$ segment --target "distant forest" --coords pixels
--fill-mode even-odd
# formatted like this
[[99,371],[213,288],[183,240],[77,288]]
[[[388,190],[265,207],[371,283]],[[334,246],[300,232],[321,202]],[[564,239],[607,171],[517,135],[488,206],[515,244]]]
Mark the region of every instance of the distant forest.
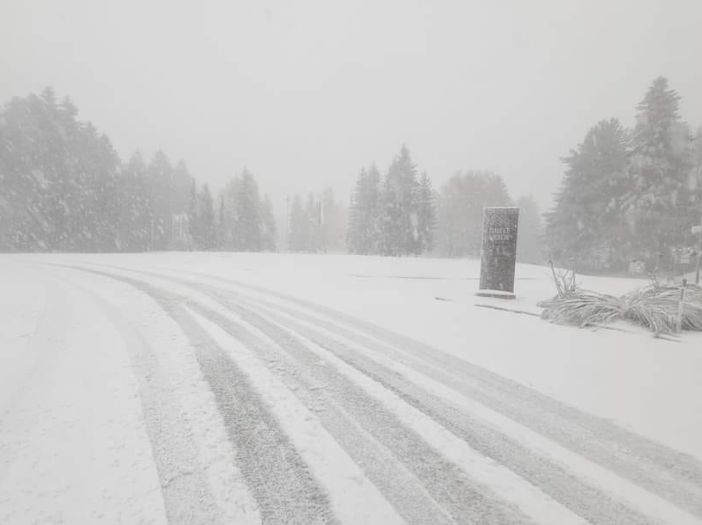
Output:
[[[483,205],[514,205],[501,178],[493,173],[468,171],[455,174],[437,193],[426,171],[419,174],[405,145],[383,176],[374,164],[361,170],[350,203],[338,200],[331,189],[288,197],[282,228],[277,225],[271,199],[261,194],[255,176],[247,170],[231,178],[217,194],[206,184],[198,184],[183,161],[172,162],[162,150],[146,160],[138,151],[125,161],[119,157],[109,138],[90,123],[77,120],[78,110],[68,97],[59,101],[50,87],[40,93],[12,99],[0,111],[0,252],[68,251],[85,252],[135,252],[161,250],[193,250],[335,252],[349,252],[357,254],[471,256],[479,255]],[[540,214],[532,198],[522,198],[516,203],[522,209],[519,259],[534,262],[542,261]]]
[[127,160],[120,159],[107,136],[98,132],[91,123],[77,120],[78,108],[68,99],[58,101],[52,89],[9,101],[0,111],[0,252],[66,251],[95,252],[170,250],[193,250],[343,252],[397,256],[428,254],[452,257],[479,256],[483,206],[518,206],[520,210],[518,259],[539,264],[550,258],[558,264],[586,271],[622,271],[633,261],[640,261],[649,269],[694,263],[696,240],[691,228],[702,220],[702,131],[693,132],[679,114],[680,97],[662,76],[654,80],[638,106],[634,128],[628,129],[615,119],[600,120],[563,160],[566,170],[552,209],[542,217],[534,200],[525,196],[513,201],[500,175],[484,171],[458,171],[436,191],[428,174],[413,163],[409,149],[404,145],[384,173],[373,163],[360,170],[351,198],[339,201],[331,189],[288,197],[282,225],[277,224],[271,200],[260,192],[254,175],[246,170],[233,177],[215,194],[207,184],[198,184],[182,161],[172,162],[161,150],[147,160],[137,153]]
[[275,248],[276,231],[270,199],[261,197],[254,177],[247,171],[232,179],[216,199],[207,184],[198,185],[182,160],[173,164],[161,150],[147,161],[137,152],[127,162],[120,159],[107,136],[98,132],[91,123],[77,120],[78,110],[68,98],[58,102],[52,89],[47,88],[41,94],[12,99],[0,112],[0,251],[68,251],[95,252],[203,249],[271,250]]

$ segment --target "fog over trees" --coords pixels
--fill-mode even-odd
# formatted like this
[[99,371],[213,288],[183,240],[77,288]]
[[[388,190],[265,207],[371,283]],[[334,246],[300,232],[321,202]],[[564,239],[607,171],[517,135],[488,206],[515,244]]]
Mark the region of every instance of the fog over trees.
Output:
[[219,189],[197,181],[183,161],[173,161],[161,150],[146,160],[138,151],[125,161],[119,158],[108,137],[90,123],[78,120],[78,108],[67,98],[59,100],[52,89],[9,100],[0,111],[0,251],[100,251],[196,250],[334,252],[396,256],[429,254],[449,257],[480,256],[483,208],[487,206],[519,206],[520,212],[518,259],[538,264],[550,259],[588,271],[620,271],[634,258],[654,267],[672,260],[680,251],[695,244],[690,228],[701,221],[702,136],[684,121],[679,112],[680,97],[663,76],[654,80],[636,108],[636,124],[630,130],[614,117],[596,122],[583,139],[563,160],[565,171],[552,208],[543,216],[532,196],[512,196],[499,174],[486,170],[463,169],[436,187],[430,174],[415,163],[409,147],[403,144],[387,168],[372,162],[359,170],[351,196],[338,196],[331,187],[289,196],[284,210],[277,210],[248,168],[233,176]]
[[561,188],[556,195],[554,208],[546,216],[546,241],[555,258],[564,262],[572,260],[583,270],[622,269],[632,258],[648,263],[649,269],[670,264],[677,250],[690,248],[696,243],[690,228],[700,221],[702,191],[699,154],[702,135],[693,132],[679,114],[680,97],[664,77],[659,77],[653,81],[641,102],[637,105],[636,123],[633,129],[627,129],[616,119],[602,120],[592,127],[581,144],[563,159],[566,169]]
[[267,197],[261,197],[254,176],[246,170],[231,179],[216,198],[207,184],[198,184],[183,161],[174,163],[160,150],[147,162],[138,151],[125,162],[120,159],[107,136],[98,132],[92,124],[77,120],[77,109],[68,98],[59,102],[51,88],[47,88],[41,94],[12,99],[0,112],[0,251],[94,251],[98,252],[164,250],[274,250],[276,246],[276,230],[271,202]]

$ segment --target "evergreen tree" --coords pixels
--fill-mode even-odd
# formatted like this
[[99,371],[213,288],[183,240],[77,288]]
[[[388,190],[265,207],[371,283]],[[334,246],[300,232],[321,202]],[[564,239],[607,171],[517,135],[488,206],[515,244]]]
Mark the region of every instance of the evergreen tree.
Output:
[[360,254],[369,252],[364,245],[363,222],[365,218],[363,212],[364,204],[364,186],[366,185],[367,173],[363,167],[357,178],[355,187],[351,197],[349,217],[349,226],[347,232],[347,245],[350,252]]
[[217,248],[224,248],[226,244],[226,238],[225,215],[225,198],[224,193],[220,195],[218,210],[218,219],[216,225],[216,238]]
[[199,244],[198,248],[204,250],[213,250],[216,246],[216,237],[214,211],[213,200],[207,183],[205,183],[202,188],[198,196],[198,206],[197,215],[198,225],[197,229],[199,233]]
[[680,119],[678,108],[680,98],[676,91],[669,88],[667,79],[660,77],[654,80],[643,100],[638,106],[637,122],[632,134],[631,159],[628,171],[628,191],[625,200],[632,230],[633,249],[651,261],[662,257],[664,261],[670,257],[670,248],[685,244],[689,239],[690,227],[695,221],[698,210],[699,189],[691,183],[690,175],[692,170],[690,140],[688,127]]
[[194,181],[190,174],[184,161],[178,162],[173,170],[170,188],[170,192],[171,214],[180,214],[187,213],[189,209],[192,185]]
[[560,191],[556,194],[554,208],[547,216],[546,230],[548,246],[552,256],[566,264],[576,259],[580,268],[590,270],[621,265],[626,237],[623,230],[622,211],[627,184],[626,173],[628,163],[627,134],[617,119],[602,120],[589,131],[582,143],[563,160],[567,168]]
[[381,181],[380,174],[375,165],[371,165],[369,169],[362,169],[358,177],[352,198],[349,214],[349,222],[347,234],[347,245],[350,253],[367,254],[380,253],[381,217],[382,206],[380,185]]
[[418,252],[422,253],[431,251],[433,247],[433,238],[436,225],[435,194],[430,180],[426,172],[423,172],[420,179],[418,191],[417,214],[418,246]]
[[383,184],[380,252],[386,255],[403,255],[417,253],[419,245],[417,227],[418,223],[417,208],[417,170],[410,157],[409,150],[403,145],[399,154],[394,160],[390,167]]
[[235,229],[235,214],[234,212],[238,195],[240,178],[237,176],[228,180],[222,192],[220,202],[220,237],[221,247],[228,250],[234,250],[238,249],[238,241],[236,241]]
[[120,211],[118,245],[118,250],[137,252],[144,251],[149,248],[149,241],[151,218],[151,205],[146,177],[147,168],[142,156],[137,152],[131,157],[129,161],[123,168],[122,181],[120,197]]
[[308,196],[305,209],[305,221],[306,225],[305,229],[306,233],[305,236],[304,251],[317,253],[320,249],[321,221],[321,201],[316,198],[313,193],[309,193]]
[[236,185],[233,214],[234,218],[233,232],[234,236],[234,246],[236,250],[245,251],[260,251],[262,246],[262,237],[261,204],[257,184],[252,174],[244,169]]
[[272,204],[268,196],[266,195],[261,204],[262,242],[262,249],[266,251],[275,251],[276,247],[277,229],[273,212]]
[[200,226],[199,209],[199,199],[196,182],[193,180],[191,184],[187,216],[188,220],[189,234],[193,245],[197,250],[202,246],[202,234]]
[[148,175],[150,194],[152,205],[151,246],[152,250],[165,250],[169,248],[172,235],[171,223],[173,206],[171,201],[173,196],[172,187],[173,168],[166,154],[162,151],[158,151],[153,157],[148,167]]
[[308,250],[309,243],[308,236],[308,219],[304,209],[299,195],[295,195],[290,209],[288,246],[289,250],[295,252]]
[[98,133],[92,125],[78,121],[76,107],[67,98],[59,104],[52,89],[48,88],[38,95],[12,99],[0,112],[0,249],[31,251],[55,250],[66,251],[100,251],[116,249],[118,232],[119,160],[108,139]]
[[340,203],[336,201],[334,193],[331,188],[326,188],[322,193],[320,200],[320,219],[321,223],[320,228],[320,250],[325,253],[329,251],[339,252],[344,250],[346,243],[346,210]]

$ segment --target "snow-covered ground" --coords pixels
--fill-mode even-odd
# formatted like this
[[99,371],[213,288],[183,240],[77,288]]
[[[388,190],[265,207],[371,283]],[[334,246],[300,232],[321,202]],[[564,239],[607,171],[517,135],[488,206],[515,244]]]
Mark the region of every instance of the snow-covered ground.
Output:
[[[478,261],[329,255],[164,253],[131,255],[4,255],[0,257],[0,523],[304,523],[599,523],[702,523],[702,336],[687,333],[678,341],[655,339],[643,330],[623,325],[624,330],[582,329],[548,324],[535,316],[480,307],[484,304],[537,313],[536,301],[553,295],[548,269],[524,264],[517,269],[516,302],[476,297]],[[628,279],[582,278],[583,287],[621,294],[642,283]]]

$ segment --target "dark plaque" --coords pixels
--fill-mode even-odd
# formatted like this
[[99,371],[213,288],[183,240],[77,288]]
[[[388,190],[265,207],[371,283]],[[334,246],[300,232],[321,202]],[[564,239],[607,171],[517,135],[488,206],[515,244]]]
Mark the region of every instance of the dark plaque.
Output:
[[519,208],[514,207],[485,207],[483,214],[483,230],[481,256],[480,288],[477,295],[492,297],[514,298],[514,285]]

